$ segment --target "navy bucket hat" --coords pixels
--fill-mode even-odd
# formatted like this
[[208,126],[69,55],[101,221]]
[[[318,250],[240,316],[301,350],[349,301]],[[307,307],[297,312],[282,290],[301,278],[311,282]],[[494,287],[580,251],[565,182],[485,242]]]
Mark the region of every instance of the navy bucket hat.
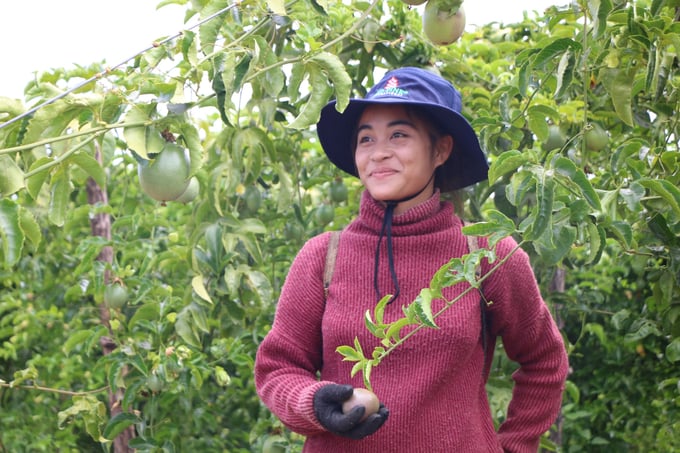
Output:
[[322,109],[317,131],[321,144],[330,161],[342,170],[354,176],[358,176],[354,160],[355,130],[359,119],[365,107],[372,104],[401,104],[417,106],[427,112],[443,132],[452,136],[454,140],[453,150],[448,160],[437,169],[437,186],[444,192],[463,188],[487,179],[488,164],[476,134],[471,125],[461,114],[462,103],[460,94],[451,83],[430,71],[413,67],[406,67],[390,71],[368,92],[365,98],[352,98],[344,112],[337,112],[334,100],[329,103]]

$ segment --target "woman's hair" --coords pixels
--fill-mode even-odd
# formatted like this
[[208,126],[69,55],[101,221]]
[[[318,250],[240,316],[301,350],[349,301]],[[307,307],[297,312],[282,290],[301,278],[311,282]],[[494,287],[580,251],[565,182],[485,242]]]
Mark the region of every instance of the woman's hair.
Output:
[[[449,135],[434,114],[428,109],[419,105],[400,104],[404,106],[407,116],[413,120],[420,120],[427,128],[428,137],[429,137],[433,153],[436,145],[441,136]],[[448,190],[446,188],[447,184],[442,174],[442,169],[446,163],[444,163],[435,170],[435,178],[434,185],[443,192]],[[357,146],[358,134],[358,130],[355,126],[352,137],[352,154],[354,155]],[[362,113],[361,111],[358,116],[360,117]]]

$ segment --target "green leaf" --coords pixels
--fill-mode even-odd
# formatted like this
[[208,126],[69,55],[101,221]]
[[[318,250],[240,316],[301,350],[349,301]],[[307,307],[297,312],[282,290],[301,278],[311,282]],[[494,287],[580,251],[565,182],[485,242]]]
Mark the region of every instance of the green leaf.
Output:
[[537,206],[534,210],[535,217],[530,231],[527,235],[526,239],[531,240],[536,240],[541,237],[551,224],[554,199],[555,183],[553,177],[547,176],[545,172],[541,172],[536,178]]
[[619,240],[626,249],[630,249],[632,246],[633,236],[633,232],[631,227],[628,223],[621,221],[613,221],[606,223],[606,228],[613,233],[615,237]]
[[[44,170],[32,175],[32,176],[27,179],[26,184],[28,192],[33,199],[37,199],[40,191],[44,183],[50,174],[49,170]],[[51,163],[54,159],[47,157],[43,157],[36,160],[29,168],[29,172],[32,172],[37,169],[47,164]]]
[[371,318],[370,310],[367,310],[364,317],[364,322],[367,329],[371,334],[380,339],[384,338],[385,334],[384,329],[380,326],[375,324]]
[[8,199],[0,200],[0,239],[2,239],[2,248],[5,262],[8,266],[12,266],[17,263],[21,255],[25,238],[20,225],[19,210],[19,205]]
[[19,210],[19,219],[21,231],[23,232],[25,237],[37,248],[42,239],[42,231],[32,212],[22,207]]
[[193,324],[190,322],[191,318],[191,314],[187,311],[184,310],[178,314],[175,324],[175,332],[189,345],[197,348],[201,348],[201,342],[197,331],[193,328]]
[[281,16],[285,16],[287,15],[284,2],[283,0],[267,0],[267,5],[270,10],[275,14]]
[[48,217],[51,223],[57,226],[63,226],[65,221],[66,215],[68,211],[69,200],[73,187],[66,169],[62,169],[54,174],[51,183],[51,194],[48,213]]
[[388,295],[383,297],[378,303],[374,311],[377,324],[384,324],[384,312],[387,305],[391,299],[391,296]]
[[203,276],[199,274],[193,277],[192,280],[191,285],[195,293],[202,299],[212,304],[213,302],[210,296],[205,287],[203,280]]
[[370,379],[374,363],[371,361],[366,361],[364,365],[363,373],[363,377],[364,385],[368,390],[372,390],[372,385],[371,387]]
[[394,342],[400,341],[401,337],[401,333],[402,329],[412,324],[408,318],[401,318],[396,321],[390,324],[386,331],[385,336],[388,339]]
[[527,112],[529,127],[533,133],[537,136],[540,141],[544,141],[548,138],[549,132],[549,124],[548,120],[550,120],[554,123],[559,123],[559,112],[552,108],[546,105],[537,104],[529,107]]
[[90,329],[78,331],[70,335],[64,344],[62,348],[63,352],[68,356],[76,346],[80,345],[85,342],[85,340],[92,336],[94,332]]
[[493,161],[488,173],[488,178],[489,184],[492,184],[498,180],[503,175],[513,172],[521,166],[531,161],[531,153],[525,153],[515,150],[511,150],[502,153],[498,158]]
[[349,103],[352,85],[352,80],[346,70],[344,65],[338,56],[326,51],[314,54],[310,61],[318,64],[328,76],[332,83],[336,94],[336,109],[340,112],[344,111]]
[[[261,82],[264,91],[273,98],[277,98],[281,93],[284,87],[285,81],[285,77],[283,72],[280,67],[276,64],[278,60],[276,55],[265,38],[259,36],[254,36],[256,52],[258,54],[256,64],[260,67],[271,67],[267,71],[257,77]],[[281,5],[283,8],[283,3],[281,0]]]
[[668,344],[665,350],[665,356],[668,361],[672,363],[680,362],[680,338],[675,338]]
[[134,104],[125,116],[124,123],[129,124],[147,123],[144,125],[138,125],[125,127],[123,131],[123,135],[127,143],[128,148],[145,160],[149,160],[151,155],[160,153],[165,144],[165,140],[161,136],[158,130],[150,124],[152,123],[151,117],[155,112],[155,104],[146,105]]
[[134,414],[126,412],[122,412],[117,414],[108,421],[103,431],[103,435],[105,439],[113,440],[128,427],[141,422],[140,418]]
[[560,225],[553,230],[550,228],[546,229],[545,234],[538,240],[534,242],[534,245],[547,266],[553,266],[559,263],[570,251],[576,239],[576,228],[568,225]]
[[420,293],[412,303],[415,305],[416,314],[421,322],[425,325],[432,328],[438,328],[434,320],[432,309],[432,294],[429,288],[423,288]]
[[654,336],[657,337],[662,335],[656,324],[648,319],[642,318],[634,321],[628,333],[624,334],[624,342],[627,344],[634,344],[639,342],[650,336]]
[[569,38],[558,38],[546,46],[542,47],[538,53],[533,58],[533,64],[535,67],[539,67],[549,62],[555,61],[559,55],[569,51],[578,52],[582,49],[582,46],[577,42]]
[[343,361],[359,361],[364,359],[363,355],[361,354],[355,349],[350,346],[343,345],[336,348],[336,352],[343,356]]
[[310,93],[309,99],[302,107],[298,115],[288,126],[290,129],[305,129],[318,122],[321,110],[328,102],[332,93],[332,89],[328,82],[328,79],[317,64],[307,64],[306,67],[309,75]]
[[566,51],[561,57],[556,71],[557,83],[555,90],[555,98],[559,99],[563,97],[568,90],[574,77],[576,70],[576,59],[574,53],[570,51]]
[[15,193],[24,187],[24,175],[22,171],[13,159],[7,155],[0,155],[0,197],[5,197]]
[[592,208],[599,211],[601,207],[600,199],[586,175],[584,171],[577,167],[570,159],[560,156],[555,162],[555,170],[567,178],[563,182],[568,185],[575,184],[578,188],[579,192]]
[[616,113],[623,122],[632,127],[634,125],[632,109],[632,100],[633,86],[637,69],[634,67],[626,69],[614,68],[604,68],[600,70],[599,77],[603,85],[608,92]]
[[84,152],[77,152],[69,158],[69,161],[73,162],[80,167],[102,188],[106,187],[106,174],[104,169],[97,160],[90,155]]
[[589,248],[588,259],[586,260],[586,264],[594,264],[599,262],[606,245],[606,235],[603,227],[588,221]]
[[645,187],[667,202],[676,214],[680,216],[680,189],[668,181],[666,180],[641,179],[636,182]]

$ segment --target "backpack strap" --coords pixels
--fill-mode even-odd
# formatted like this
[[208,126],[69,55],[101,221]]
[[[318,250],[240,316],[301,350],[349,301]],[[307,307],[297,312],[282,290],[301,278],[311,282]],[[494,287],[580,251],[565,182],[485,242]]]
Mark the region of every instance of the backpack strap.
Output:
[[324,270],[323,280],[324,298],[327,298],[334,270],[338,247],[341,231],[331,231],[327,251]]

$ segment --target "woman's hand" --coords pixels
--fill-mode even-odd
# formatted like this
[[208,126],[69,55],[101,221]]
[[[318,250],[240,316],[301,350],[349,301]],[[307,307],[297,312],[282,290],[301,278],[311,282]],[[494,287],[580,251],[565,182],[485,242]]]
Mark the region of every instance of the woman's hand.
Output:
[[374,433],[381,427],[388,418],[389,410],[381,403],[377,412],[368,416],[364,421],[360,421],[365,413],[365,406],[358,405],[345,414],[342,409],[342,404],[353,396],[354,388],[350,385],[327,384],[319,389],[314,395],[313,405],[316,416],[321,425],[331,432],[337,435],[357,440],[361,439]]

